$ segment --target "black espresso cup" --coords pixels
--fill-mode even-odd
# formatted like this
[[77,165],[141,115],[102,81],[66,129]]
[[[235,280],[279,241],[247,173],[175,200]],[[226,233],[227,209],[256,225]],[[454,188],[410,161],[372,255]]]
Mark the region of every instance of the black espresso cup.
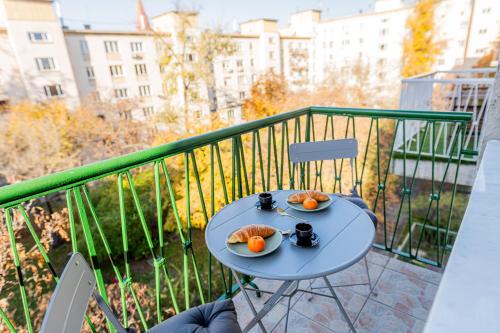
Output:
[[271,193],[263,192],[265,193],[260,193],[259,196],[260,208],[264,210],[268,210],[272,209],[273,200],[272,197]]
[[307,223],[297,223],[295,227],[296,234],[297,240],[297,245],[302,246],[312,246],[313,229],[311,224]]

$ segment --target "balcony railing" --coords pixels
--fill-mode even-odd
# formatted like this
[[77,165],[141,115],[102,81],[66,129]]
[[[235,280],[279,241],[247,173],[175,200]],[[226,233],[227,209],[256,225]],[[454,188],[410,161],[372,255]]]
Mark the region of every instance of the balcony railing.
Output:
[[[355,137],[359,140],[360,153],[355,162],[354,177],[359,192],[380,220],[375,247],[427,264],[439,266],[445,263],[462,216],[461,208],[468,195],[457,189],[457,179],[464,148],[466,130],[472,117],[470,113],[316,107],[309,107],[200,135],[108,160],[103,161],[0,188],[0,211],[5,217],[2,226],[3,241],[10,241],[10,251],[3,274],[7,281],[0,296],[15,295],[16,302],[1,303],[0,314],[5,328],[36,331],[45,310],[42,300],[47,300],[62,266],[61,249],[44,244],[27,206],[42,204],[42,199],[53,200],[52,209],[66,210],[70,241],[65,249],[84,253],[93,267],[101,293],[108,302],[112,284],[119,288],[117,309],[125,326],[131,323],[145,328],[165,318],[168,308],[176,313],[197,303],[201,303],[234,293],[232,277],[225,268],[212,260],[204,246],[202,228],[220,208],[232,201],[257,192],[293,188],[314,188],[333,193],[348,192],[351,176],[347,161],[310,162],[300,165],[301,183],[288,157],[289,143]],[[408,121],[418,121],[424,124],[424,131],[435,131],[442,123],[458,128],[451,149],[444,159],[447,168],[442,179],[435,177],[434,168],[436,157],[434,145],[429,145],[430,157],[423,157],[423,144],[414,156],[412,167],[404,168],[402,176],[391,175],[391,163],[398,134],[406,137],[405,128]],[[425,158],[432,162],[431,181],[421,181],[416,178],[419,161]],[[33,270],[27,256],[34,253],[40,260],[40,266]],[[47,291],[39,286],[34,277],[37,273],[46,278]],[[86,328],[95,331],[98,324],[89,315]],[[65,200],[54,199],[54,194],[65,194]],[[400,154],[405,162],[407,153],[404,145]],[[455,181],[450,183],[443,181],[450,175]]]
[[[443,110],[451,112],[471,112],[472,120],[466,130],[464,146],[468,153],[463,157],[465,161],[476,163],[478,148],[480,144],[482,123],[487,109],[492,97],[495,68],[479,68],[464,70],[438,71],[402,80],[402,87],[400,101],[400,108],[412,110],[430,110],[434,111]],[[396,150],[400,152],[405,141],[407,153],[416,154],[421,149],[420,142],[425,142],[421,153],[427,156],[431,156],[430,145],[434,145],[437,157],[446,159],[451,150],[453,141],[458,132],[456,126],[444,123],[432,133],[427,131],[425,140],[420,140],[424,133],[425,122],[412,121],[406,124],[406,135],[405,140],[400,136],[397,141]],[[459,152],[454,152],[456,158]]]

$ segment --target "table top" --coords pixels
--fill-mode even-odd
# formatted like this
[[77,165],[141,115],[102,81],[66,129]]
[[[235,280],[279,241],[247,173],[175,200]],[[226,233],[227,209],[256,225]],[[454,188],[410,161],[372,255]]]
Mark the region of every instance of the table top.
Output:
[[245,225],[252,224],[264,224],[272,226],[280,230],[295,230],[295,226],[299,221],[290,217],[280,215],[275,211],[263,211],[256,208],[255,204],[258,200],[257,194],[240,199],[226,206],[213,216],[206,229],[205,236],[207,246],[212,255],[220,262],[226,266],[244,274],[266,279],[289,280],[301,280],[325,276],[342,270],[352,265],[364,257],[372,245],[375,235],[375,229],[371,220],[367,214],[357,206],[346,200],[334,195],[330,195],[333,201],[329,208],[316,212],[300,212],[288,207],[286,201],[288,196],[295,191],[291,190],[284,190],[271,192],[279,207],[283,208],[290,214],[309,220],[315,233],[320,237],[320,243],[317,247],[309,248],[300,248],[291,244],[286,235],[279,249],[268,255],[255,258],[247,258],[238,256],[228,251],[225,242],[228,234]]

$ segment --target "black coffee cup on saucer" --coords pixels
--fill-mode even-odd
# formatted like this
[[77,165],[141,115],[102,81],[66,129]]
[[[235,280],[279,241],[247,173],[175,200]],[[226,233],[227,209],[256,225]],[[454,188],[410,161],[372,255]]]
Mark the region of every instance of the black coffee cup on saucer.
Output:
[[260,208],[264,210],[272,210],[273,200],[271,193],[265,192],[264,193],[260,193],[258,197],[259,199],[260,204]]
[[312,246],[313,229],[311,224],[307,223],[297,223],[295,227],[296,234],[297,240],[297,245],[302,246]]

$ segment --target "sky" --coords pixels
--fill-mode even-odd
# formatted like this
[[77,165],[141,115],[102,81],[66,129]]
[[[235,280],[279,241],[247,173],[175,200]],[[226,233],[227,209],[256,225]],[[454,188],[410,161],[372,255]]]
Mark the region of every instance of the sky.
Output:
[[[354,14],[371,9],[375,0],[244,0],[188,0],[182,2],[184,7],[197,10],[200,14],[200,25],[204,27],[222,26],[225,30],[233,30],[237,23],[256,18],[269,18],[278,19],[280,27],[285,27],[291,13],[301,10],[314,8],[323,10],[323,18],[329,18]],[[90,24],[93,29],[129,30],[135,28],[135,21],[136,13],[135,6],[136,0],[86,0],[82,1],[68,0],[59,0],[61,11],[65,24],[70,28],[80,29],[85,24]],[[144,6],[149,17],[151,17],[175,8],[176,0],[143,0]]]

